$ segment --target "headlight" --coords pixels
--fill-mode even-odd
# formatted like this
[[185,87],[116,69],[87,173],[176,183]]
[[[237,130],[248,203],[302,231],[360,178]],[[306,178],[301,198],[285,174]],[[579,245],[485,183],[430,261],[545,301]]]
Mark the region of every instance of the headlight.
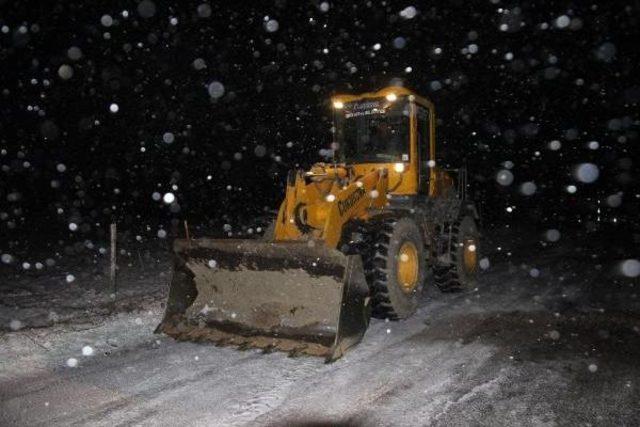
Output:
[[397,95],[394,93],[390,93],[386,95],[386,99],[390,102],[393,102],[397,100]]
[[394,166],[394,170],[399,173],[401,173],[405,171],[405,164],[403,163],[395,163]]
[[333,107],[336,109],[342,109],[344,106],[343,102],[339,101],[336,101],[333,103]]

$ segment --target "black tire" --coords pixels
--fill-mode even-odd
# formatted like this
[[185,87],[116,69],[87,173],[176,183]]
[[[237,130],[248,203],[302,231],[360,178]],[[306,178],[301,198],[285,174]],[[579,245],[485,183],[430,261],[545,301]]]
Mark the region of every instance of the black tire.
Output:
[[[425,278],[426,270],[426,257],[424,245],[418,225],[411,218],[387,218],[379,221],[373,221],[368,228],[369,232],[366,240],[371,244],[361,252],[365,268],[367,280],[371,292],[373,317],[393,320],[406,318],[412,315],[417,309]],[[417,250],[418,268],[416,285],[412,290],[404,292],[398,281],[398,254],[400,249],[405,242],[411,242]]]
[[[480,250],[479,233],[474,219],[470,216],[464,216],[453,224],[451,230],[450,263],[447,265],[439,266],[434,269],[434,280],[439,289],[444,292],[455,292],[472,289],[477,285],[478,265],[478,261],[480,257]],[[473,245],[474,247],[472,251],[475,262],[465,263],[465,251],[471,250]],[[447,228],[444,232],[448,235],[449,231]]]

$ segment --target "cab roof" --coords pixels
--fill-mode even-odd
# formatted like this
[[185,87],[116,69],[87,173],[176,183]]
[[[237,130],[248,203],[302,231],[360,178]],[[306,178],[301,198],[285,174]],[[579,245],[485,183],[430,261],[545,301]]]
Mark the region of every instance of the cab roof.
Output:
[[345,103],[348,102],[352,102],[365,99],[378,98],[383,98],[392,93],[398,96],[413,96],[416,102],[421,105],[430,109],[433,109],[433,103],[428,98],[418,95],[411,90],[400,86],[389,86],[374,92],[369,92],[361,94],[337,94],[332,96],[331,99],[332,103],[339,102]]

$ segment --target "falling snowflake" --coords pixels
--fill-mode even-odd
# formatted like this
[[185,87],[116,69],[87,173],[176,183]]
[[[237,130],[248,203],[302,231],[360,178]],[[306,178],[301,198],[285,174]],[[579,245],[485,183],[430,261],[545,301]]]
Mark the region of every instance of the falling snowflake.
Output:
[[605,201],[608,206],[614,208],[620,207],[622,203],[622,195],[620,194],[614,194],[609,196],[608,196]]
[[102,16],[100,20],[101,24],[105,27],[111,27],[113,24],[113,19],[110,15],[106,14]]
[[554,23],[557,28],[563,29],[569,26],[571,21],[569,17],[566,15],[562,15],[558,17],[557,17]]
[[267,151],[266,147],[263,145],[257,145],[254,149],[254,154],[258,157],[263,157],[266,155]]
[[403,37],[396,37],[393,41],[393,47],[397,49],[403,49],[406,45],[406,39]]
[[520,191],[523,195],[527,196],[531,196],[532,195],[536,192],[537,188],[537,187],[534,182],[529,181],[524,183],[520,186]]
[[556,140],[554,140],[549,143],[549,149],[556,151],[560,149],[562,145],[560,141]]
[[164,194],[163,198],[163,202],[166,204],[171,204],[175,202],[175,196],[173,193],[169,192],[168,192]]
[[631,278],[635,278],[640,276],[640,261],[636,259],[629,259],[623,261],[620,265],[620,270],[624,276]]
[[175,139],[175,137],[173,133],[169,132],[165,132],[162,138],[164,143],[169,144],[173,143]]
[[23,324],[20,320],[14,319],[12,321],[11,319],[9,326],[11,330],[16,331],[17,331],[23,328]]
[[72,60],[76,61],[82,58],[82,52],[80,48],[76,46],[71,46],[67,51],[67,57]]
[[223,84],[217,81],[213,81],[215,82],[210,83],[207,88],[209,94],[211,98],[217,99],[223,96],[225,92],[225,88],[224,88]]
[[64,64],[58,68],[58,74],[60,78],[64,80],[68,80],[72,78],[74,73],[73,69],[70,65]]
[[509,170],[505,169],[499,171],[496,176],[496,180],[500,185],[504,186],[508,186],[512,183],[514,179],[514,176]]
[[264,27],[266,31],[272,33],[278,31],[279,27],[279,24],[277,20],[266,17],[265,20]]
[[208,18],[212,15],[212,10],[210,5],[206,3],[204,3],[197,6],[197,13],[200,18]]
[[416,8],[413,6],[409,6],[400,11],[399,15],[403,18],[408,20],[413,18],[416,16],[417,12]]
[[593,183],[598,179],[599,175],[599,169],[595,164],[591,163],[582,163],[575,168],[574,173],[575,178],[579,181],[585,183]]
[[207,66],[205,60],[202,58],[198,58],[194,60],[192,64],[195,70],[202,70],[206,68]]
[[545,239],[550,242],[555,242],[559,241],[561,236],[560,232],[556,229],[550,229],[545,232]]
[[156,7],[154,3],[152,1],[148,0],[144,0],[137,4],[138,5],[137,9],[138,13],[141,17],[146,19],[150,18],[154,16],[156,12]]

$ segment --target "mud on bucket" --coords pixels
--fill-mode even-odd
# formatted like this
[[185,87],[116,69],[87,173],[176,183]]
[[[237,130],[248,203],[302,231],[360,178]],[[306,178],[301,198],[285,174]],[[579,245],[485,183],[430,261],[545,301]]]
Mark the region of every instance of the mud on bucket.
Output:
[[361,340],[369,321],[368,291],[360,256],[347,255],[319,244],[312,246],[300,242],[272,243],[249,240],[225,240],[199,239],[190,241],[177,239],[174,245],[174,270],[165,317],[157,330],[181,340],[212,341],[220,345],[234,345],[243,348],[257,348],[286,351],[293,355],[306,354],[325,357],[329,362],[341,357],[347,349]]

